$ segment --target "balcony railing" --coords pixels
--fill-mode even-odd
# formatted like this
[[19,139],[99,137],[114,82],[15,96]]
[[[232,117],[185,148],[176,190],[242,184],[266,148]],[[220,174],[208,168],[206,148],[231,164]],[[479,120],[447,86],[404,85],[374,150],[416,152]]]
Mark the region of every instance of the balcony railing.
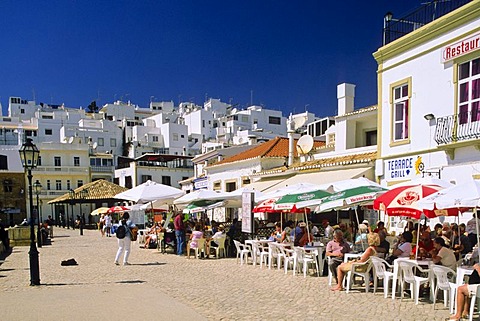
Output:
[[480,139],[480,111],[472,111],[474,112],[461,113],[439,118],[437,118],[437,123],[435,133],[435,140],[439,145],[468,140],[476,139]]
[[394,41],[415,30],[426,24],[427,24],[472,1],[473,0],[449,0],[447,1],[436,0],[426,3],[413,12],[399,19],[397,18],[385,19],[383,32],[384,38],[384,45]]

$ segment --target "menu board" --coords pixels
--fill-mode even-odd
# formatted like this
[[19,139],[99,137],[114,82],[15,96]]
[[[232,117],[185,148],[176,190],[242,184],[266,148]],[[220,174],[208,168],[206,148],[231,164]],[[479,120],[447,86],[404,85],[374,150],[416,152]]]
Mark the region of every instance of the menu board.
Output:
[[250,192],[244,192],[242,195],[242,232],[247,233],[253,233],[253,213],[252,211],[253,207],[253,203],[254,193]]

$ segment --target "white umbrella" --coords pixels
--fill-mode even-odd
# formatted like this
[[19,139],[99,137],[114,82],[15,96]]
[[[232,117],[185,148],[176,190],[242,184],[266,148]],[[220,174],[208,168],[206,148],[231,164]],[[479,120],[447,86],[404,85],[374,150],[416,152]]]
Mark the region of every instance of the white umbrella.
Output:
[[149,180],[144,183],[119,194],[115,195],[114,198],[127,200],[142,204],[152,202],[157,200],[161,200],[167,203],[172,203],[174,199],[180,197],[185,193],[183,191],[177,188],[170,186],[158,183]]
[[268,199],[279,198],[284,196],[288,194],[306,193],[317,190],[323,190],[333,192],[330,184],[326,184],[320,185],[321,184],[303,183],[296,184],[277,189],[267,193],[265,193],[259,198],[254,200],[257,202],[260,202]]
[[201,190],[197,190],[193,192],[186,194],[183,196],[174,200],[172,204],[179,205],[184,205],[197,201],[208,200],[206,201],[215,200],[224,200],[228,197],[228,193],[202,189]]
[[[477,217],[477,209],[480,205],[480,180],[469,180],[469,181],[441,190],[422,199],[417,202],[418,206],[425,209],[434,210],[441,215],[441,211],[455,208],[461,210],[459,209],[473,208],[475,217]],[[479,227],[477,222],[476,226],[477,232],[477,240],[479,254],[480,256],[480,242]]]

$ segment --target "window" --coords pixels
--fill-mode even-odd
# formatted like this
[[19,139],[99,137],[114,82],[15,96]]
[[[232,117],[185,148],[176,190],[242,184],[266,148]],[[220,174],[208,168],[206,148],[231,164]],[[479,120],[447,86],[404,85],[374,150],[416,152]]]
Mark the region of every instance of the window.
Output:
[[13,185],[12,180],[8,179],[5,179],[3,183],[4,187],[4,192],[7,193],[11,193],[13,190]]
[[0,169],[4,170],[8,170],[8,165],[7,156],[5,155],[0,155]]
[[62,184],[61,180],[56,180],[56,190],[62,190]]
[[21,108],[23,109],[20,109],[20,113],[23,114],[25,114],[25,109]]
[[242,115],[241,118],[241,122],[248,122],[249,121],[249,117],[246,115]]
[[182,134],[182,135],[179,136],[182,138],[182,139],[186,137]]
[[409,84],[403,84],[393,88],[393,132],[394,141],[396,141],[408,139],[408,132],[409,134],[408,125],[409,103]]
[[171,177],[169,176],[162,176],[162,180],[161,183],[165,185],[171,186]]
[[53,133],[52,129],[45,129],[45,135],[52,135]]
[[42,115],[42,119],[53,119],[53,116],[51,115]]
[[110,141],[110,146],[112,147],[116,147],[116,138],[111,138]]
[[279,124],[281,124],[281,118],[279,117],[269,116],[269,124],[281,125]]
[[69,190],[71,189],[71,182],[72,181],[68,180],[66,182],[66,189]]
[[458,92],[459,118],[460,124],[467,124],[465,123],[480,121],[480,58],[478,58],[459,65],[458,70],[458,78],[459,76],[458,86],[459,94]]
[[158,142],[158,136],[152,136],[152,141],[154,142]]
[[104,138],[98,138],[98,143],[97,141],[98,146],[104,146]]
[[55,156],[54,159],[54,166],[60,167],[61,165],[61,157],[57,156]]
[[148,180],[152,180],[152,176],[150,175],[142,175],[141,178],[141,182],[144,183],[148,181]]
[[74,157],[74,166],[80,166],[80,157]]
[[205,128],[205,120],[202,120],[202,128]]
[[47,187],[46,185],[47,190],[51,190],[51,181],[49,180],[47,180]]
[[83,180],[77,180],[77,188],[83,186]]
[[371,131],[367,131],[366,134],[366,146],[372,146],[377,145],[377,131],[375,130]]
[[41,166],[41,156],[38,156],[37,165],[37,166]]
[[178,134],[177,133],[173,133],[172,137],[173,141],[178,141],[179,139]]

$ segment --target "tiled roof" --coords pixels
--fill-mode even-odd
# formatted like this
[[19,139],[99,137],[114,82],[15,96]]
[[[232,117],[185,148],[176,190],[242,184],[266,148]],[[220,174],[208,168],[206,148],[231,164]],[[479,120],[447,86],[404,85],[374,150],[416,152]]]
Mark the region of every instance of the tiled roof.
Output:
[[364,163],[368,163],[377,160],[377,151],[371,152],[354,154],[335,157],[325,158],[306,162],[299,164],[293,164],[292,168],[296,170],[305,170],[319,168],[323,167],[340,166],[356,164]]
[[[89,200],[93,201],[96,200],[112,199],[116,195],[129,189],[104,180],[96,180],[96,181],[86,184],[74,190],[75,194],[74,200],[80,203],[88,203]],[[63,194],[65,195],[60,196],[53,200],[48,202],[49,204],[56,203],[64,203],[71,200],[69,193]],[[86,197],[82,199],[80,191],[87,190]]]
[[[246,160],[252,159],[269,157],[272,158],[279,157],[283,158],[288,157],[289,139],[285,137],[277,137],[257,146],[242,153],[226,158],[223,160],[210,166],[212,166]],[[314,141],[314,149],[325,144],[324,142]],[[297,151],[295,147],[294,149],[294,157],[298,157]],[[294,141],[295,146],[298,140],[296,138]]]
[[366,107],[356,110],[353,111],[345,114],[343,115],[339,115],[334,117],[336,118],[353,115],[364,113],[371,111],[377,110],[378,108],[378,106],[376,105],[371,105],[373,106]]
[[289,167],[283,166],[260,172],[252,175],[253,176],[263,176],[268,175],[279,174],[287,171],[295,171],[299,172],[322,168],[324,167],[341,166],[357,164],[368,163],[375,161],[377,157],[377,152],[370,152],[366,153],[363,153],[347,155],[342,156],[325,158],[301,163],[295,163]]

